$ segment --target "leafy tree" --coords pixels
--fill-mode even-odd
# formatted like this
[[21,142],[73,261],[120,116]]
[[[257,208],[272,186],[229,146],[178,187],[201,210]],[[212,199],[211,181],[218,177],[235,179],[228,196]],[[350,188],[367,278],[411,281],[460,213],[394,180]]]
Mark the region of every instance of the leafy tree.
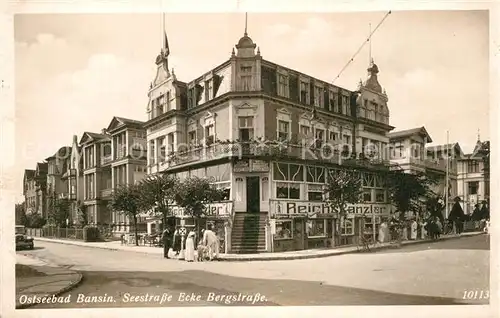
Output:
[[133,220],[136,246],[138,246],[138,229],[137,227],[138,217],[141,212],[142,207],[141,202],[141,190],[140,185],[136,184],[131,184],[127,185],[123,185],[116,188],[113,192],[112,197],[108,205],[109,209],[116,212],[121,213],[127,216]]
[[[209,179],[195,177],[191,177],[184,180],[179,184],[175,193],[175,200],[178,205],[183,208],[185,213],[195,218],[196,220],[205,214],[206,204],[222,201],[225,194],[223,190],[218,189],[212,184],[211,184]],[[197,232],[199,232],[199,222],[196,222],[197,226]]]
[[165,228],[170,210],[169,204],[175,200],[175,194],[180,181],[177,178],[168,174],[156,174],[147,177],[139,183],[141,191],[141,205],[146,210],[153,210],[162,216],[162,223]]
[[[324,192],[327,196],[325,201],[333,211],[337,212],[340,220],[346,216],[347,212],[347,208],[349,204],[355,204],[361,202],[362,188],[362,184],[361,177],[357,171],[344,169],[336,171],[327,175],[327,184]],[[335,234],[339,237],[340,231]]]
[[432,189],[433,185],[437,184],[437,179],[431,176],[420,173],[405,173],[401,168],[388,172],[387,183],[390,201],[393,203],[399,212],[401,220],[405,220],[406,212],[411,211],[419,211],[423,200],[426,201],[431,198],[436,197],[436,195]]
[[77,209],[78,223],[83,227],[87,225],[88,223],[88,206],[84,205],[80,200],[77,203]]
[[26,222],[27,224],[26,212],[25,203],[23,202],[24,203],[15,204],[15,224],[18,225],[24,225],[27,227]]
[[36,213],[26,214],[26,220],[24,225],[28,228],[42,228],[46,223],[46,221],[40,214]]
[[70,216],[70,212],[71,202],[67,199],[58,199],[55,194],[56,193],[51,193],[48,197],[48,212],[47,216],[48,216],[49,223],[61,227],[67,227],[66,221]]

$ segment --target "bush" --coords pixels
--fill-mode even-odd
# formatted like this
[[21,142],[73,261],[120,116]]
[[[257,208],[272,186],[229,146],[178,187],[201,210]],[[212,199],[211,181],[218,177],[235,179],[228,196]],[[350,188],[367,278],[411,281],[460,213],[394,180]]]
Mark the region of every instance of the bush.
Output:
[[45,224],[46,226],[46,220],[42,218],[39,214],[33,213],[35,214],[28,214],[26,217],[26,222],[25,226],[28,228],[42,228]]
[[97,227],[91,226],[85,226],[83,229],[83,240],[86,242],[95,242],[99,241],[100,235],[99,229]]

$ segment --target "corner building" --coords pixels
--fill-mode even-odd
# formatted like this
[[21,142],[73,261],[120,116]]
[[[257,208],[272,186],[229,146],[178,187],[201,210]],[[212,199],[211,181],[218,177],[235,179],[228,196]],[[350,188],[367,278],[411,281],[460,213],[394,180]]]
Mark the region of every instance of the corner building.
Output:
[[[389,123],[388,97],[376,78],[379,70],[372,60],[366,81],[360,82],[356,91],[351,91],[266,60],[262,56],[259,49],[245,32],[227,61],[190,82],[181,82],[168,66],[168,47],[163,48],[156,60],[157,72],[149,90],[148,119],[146,123],[148,151],[148,173],[172,173],[181,179],[191,176],[211,178],[218,187],[226,190],[227,201],[215,204],[208,211],[225,243],[225,252],[242,252],[285,251],[356,243],[356,234],[361,230],[372,229],[374,237],[381,219],[390,215],[391,210],[384,184],[383,172],[388,170],[388,132],[394,128]],[[363,221],[357,219],[354,212],[342,221],[323,201],[323,190],[328,173],[334,173],[340,169],[356,169],[363,181],[363,203],[351,208],[352,212],[366,211]],[[334,239],[339,230],[341,234],[339,241]],[[183,224],[192,225],[186,219]]]

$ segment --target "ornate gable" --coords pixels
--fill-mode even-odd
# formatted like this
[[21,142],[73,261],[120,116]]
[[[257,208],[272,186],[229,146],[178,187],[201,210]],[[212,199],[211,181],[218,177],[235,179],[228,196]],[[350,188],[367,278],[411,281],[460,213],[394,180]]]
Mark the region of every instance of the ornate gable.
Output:
[[168,70],[162,65],[160,65],[157,69],[157,70],[154,81],[153,82],[153,87],[155,87],[159,85],[165,81],[170,77],[170,74]]
[[80,140],[79,144],[82,144],[94,141],[94,138],[89,134],[87,133],[89,132],[84,132],[84,134],[83,134],[81,139]]
[[113,118],[110,123],[107,129],[109,131],[111,131],[119,127],[124,125],[124,122],[123,122],[116,117],[113,117]]

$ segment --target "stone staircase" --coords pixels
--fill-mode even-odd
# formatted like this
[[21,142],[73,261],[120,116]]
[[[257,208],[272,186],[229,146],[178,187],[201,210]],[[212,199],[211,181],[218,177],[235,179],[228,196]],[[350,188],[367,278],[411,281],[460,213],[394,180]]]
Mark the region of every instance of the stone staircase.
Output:
[[234,218],[231,237],[231,253],[245,254],[266,252],[265,239],[265,225],[267,213],[240,213],[236,212]]

